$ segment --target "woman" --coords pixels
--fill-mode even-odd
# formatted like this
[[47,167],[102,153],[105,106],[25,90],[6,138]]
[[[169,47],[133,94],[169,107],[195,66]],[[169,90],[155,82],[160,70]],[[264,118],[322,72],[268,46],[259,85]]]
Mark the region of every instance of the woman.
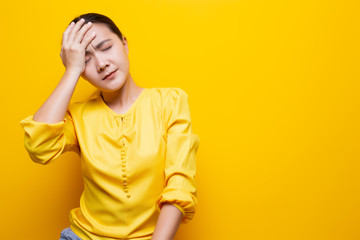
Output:
[[[32,160],[42,164],[48,164],[67,151],[75,151],[81,158],[81,166],[84,183],[84,189],[80,201],[80,207],[70,210],[70,227],[63,230],[60,239],[119,239],[158,240],[173,239],[180,223],[187,223],[193,218],[197,204],[197,191],[194,178],[196,170],[195,156],[199,145],[199,137],[191,132],[191,121],[187,95],[181,88],[144,88],[137,86],[129,72],[128,46],[127,40],[112,21],[104,15],[89,13],[75,18],[63,33],[61,57],[66,70],[56,88],[35,114],[22,120],[21,124],[25,131],[25,146]],[[69,103],[80,76],[89,82],[99,90],[95,96],[83,102]]]

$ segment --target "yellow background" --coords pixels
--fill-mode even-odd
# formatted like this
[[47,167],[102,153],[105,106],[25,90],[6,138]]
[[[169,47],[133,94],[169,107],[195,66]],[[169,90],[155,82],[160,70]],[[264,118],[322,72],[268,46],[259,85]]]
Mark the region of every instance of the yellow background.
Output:
[[[0,46],[2,115],[1,120],[1,169],[0,239],[29,239],[40,240],[59,239],[61,229],[68,227],[68,212],[78,205],[82,187],[79,159],[69,152],[47,167],[31,162],[23,145],[23,131],[18,121],[37,111],[55,87],[64,71],[59,54],[62,33],[72,18],[82,13],[91,12],[103,13],[113,19],[129,41],[131,72],[138,85],[145,87],[181,87],[188,93],[193,123],[193,132],[200,136],[200,145],[197,157],[198,210],[192,222],[180,227],[175,240],[264,239],[360,239],[359,223],[360,207],[360,171],[359,56],[359,1],[306,0],[286,1],[245,0],[231,1],[227,0],[89,1],[5,1],[0,9],[1,29]],[[82,79],[75,91],[72,101],[82,99],[95,89]]]

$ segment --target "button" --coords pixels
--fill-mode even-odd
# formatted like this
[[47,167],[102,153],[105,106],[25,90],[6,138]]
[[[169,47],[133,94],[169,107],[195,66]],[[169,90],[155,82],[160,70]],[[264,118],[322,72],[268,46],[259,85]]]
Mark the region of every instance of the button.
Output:
[[126,167],[126,164],[122,164],[122,167]]
[[127,194],[127,198],[130,198],[132,196],[129,194]]
[[126,160],[122,160],[122,163],[126,163]]
[[123,177],[127,177],[126,176],[125,172],[124,174],[122,174]]
[[123,167],[122,170],[124,173],[126,170],[126,168]]
[[128,193],[128,189],[126,187],[124,190],[125,193]]
[[124,182],[123,185],[126,186],[127,186],[127,182]]

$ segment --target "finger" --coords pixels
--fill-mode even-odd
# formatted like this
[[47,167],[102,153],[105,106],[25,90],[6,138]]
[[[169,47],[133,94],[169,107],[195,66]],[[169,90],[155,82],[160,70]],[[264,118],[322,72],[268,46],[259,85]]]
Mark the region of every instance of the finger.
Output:
[[94,32],[92,32],[92,33],[88,35],[85,37],[84,38],[81,44],[82,48],[85,50],[88,46],[96,37],[96,33]]
[[76,34],[79,30],[82,25],[85,21],[83,18],[79,20],[75,25],[70,32],[70,34],[68,38],[69,43],[70,42],[73,42],[75,38]]
[[73,42],[77,33],[85,21],[82,17],[78,22],[74,25],[69,34],[69,38],[68,39],[70,43],[74,43]]
[[79,45],[82,41],[87,31],[91,28],[92,24],[93,23],[89,22],[88,23],[84,25],[76,35],[75,40],[74,38],[74,42],[79,43]]
[[74,22],[71,22],[66,29],[63,34],[63,36],[62,43],[66,42],[69,36],[69,33],[75,24]]

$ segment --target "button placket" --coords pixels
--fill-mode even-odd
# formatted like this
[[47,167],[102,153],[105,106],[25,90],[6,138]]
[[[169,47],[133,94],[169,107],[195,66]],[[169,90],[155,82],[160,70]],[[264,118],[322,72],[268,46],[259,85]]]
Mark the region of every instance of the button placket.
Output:
[[[126,171],[126,158],[127,148],[124,135],[123,135],[121,141],[121,150],[120,148],[121,163],[122,179],[124,188],[123,188],[127,198],[131,198],[131,194],[129,192],[128,185],[128,181]],[[123,129],[124,129],[126,125],[127,119],[125,116],[121,116],[122,134],[123,134]]]

